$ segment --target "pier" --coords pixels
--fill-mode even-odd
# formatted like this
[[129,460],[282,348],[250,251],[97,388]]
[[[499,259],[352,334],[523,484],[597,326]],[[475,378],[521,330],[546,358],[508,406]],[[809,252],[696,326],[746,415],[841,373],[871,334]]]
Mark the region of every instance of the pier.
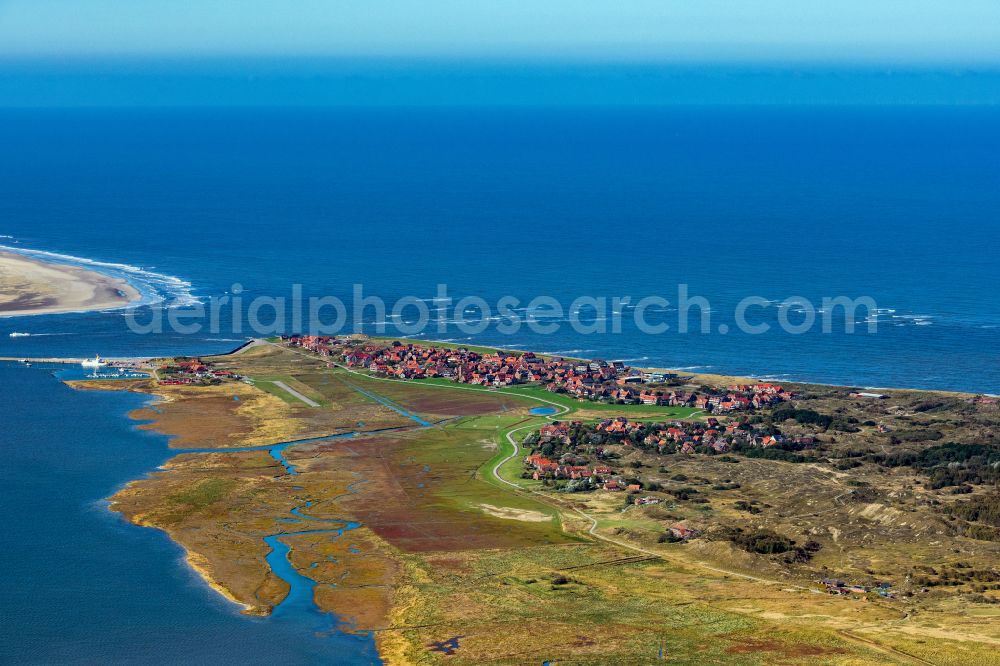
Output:
[[[40,363],[65,364],[73,364],[80,365],[83,361],[91,359],[80,357],[81,358],[53,357],[48,358],[30,357],[0,357],[0,362],[19,362]],[[105,358],[100,359],[108,364],[121,363],[142,363],[154,360],[154,357],[127,357]]]

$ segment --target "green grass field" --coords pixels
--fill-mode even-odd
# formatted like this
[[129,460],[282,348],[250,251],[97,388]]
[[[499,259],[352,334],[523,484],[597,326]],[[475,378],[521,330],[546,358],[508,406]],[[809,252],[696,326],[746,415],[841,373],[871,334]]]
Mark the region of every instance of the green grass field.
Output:
[[255,375],[251,377],[255,386],[268,393],[274,395],[290,405],[297,406],[306,406],[299,398],[289,393],[274,383],[280,381],[304,395],[319,403],[322,408],[330,405],[330,401],[310,386],[290,375]]
[[[475,430],[489,435],[496,443],[496,453],[480,467],[479,474],[482,479],[496,486],[510,488],[494,477],[493,471],[498,462],[505,459],[513,453],[513,447],[506,436],[512,431],[516,431],[513,436],[519,442],[531,431],[547,422],[543,417],[526,417],[522,415],[484,415],[463,420],[453,425],[455,429]],[[502,478],[525,489],[531,489],[542,486],[540,482],[522,479],[523,461],[528,451],[521,447],[518,456],[513,457],[502,464],[498,471]]]
[[619,413],[641,414],[664,419],[679,419],[688,418],[701,411],[693,408],[683,407],[645,405],[619,405],[578,399],[567,394],[551,392],[538,385],[521,385],[502,389],[502,392],[515,395],[519,395],[558,404],[569,409],[570,413],[582,410]]
[[[621,414],[639,415],[645,418],[656,418],[665,420],[693,418],[704,410],[687,407],[643,405],[620,405],[579,399],[564,393],[554,393],[537,384],[512,386],[503,388],[488,388],[461,384],[446,378],[433,378],[410,380],[385,378],[385,381],[402,385],[406,384],[444,387],[460,391],[489,393],[521,398],[532,401],[538,406],[557,406],[567,409],[562,415],[568,416],[579,411],[591,411]],[[382,381],[383,379],[370,376],[367,372],[357,372],[356,376],[368,376],[374,381]]]
[[[477,417],[478,424],[467,422],[412,431],[395,439],[397,447],[393,455],[394,487],[401,488],[407,497],[406,513],[417,522],[433,517],[437,521],[474,522],[478,535],[490,539],[492,543],[509,547],[578,542],[579,538],[563,532],[558,510],[532,496],[513,492],[510,487],[490,482],[492,478],[489,462],[495,452],[491,444],[496,431],[485,424],[493,417]],[[507,519],[494,516],[493,511],[508,512],[515,517],[518,512],[547,516],[549,520],[520,520],[516,517]]]

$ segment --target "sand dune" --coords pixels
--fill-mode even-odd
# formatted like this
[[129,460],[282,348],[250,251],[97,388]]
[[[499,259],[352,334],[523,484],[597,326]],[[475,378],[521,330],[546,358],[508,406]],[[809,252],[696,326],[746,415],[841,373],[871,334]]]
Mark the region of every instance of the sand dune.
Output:
[[141,298],[141,294],[124,280],[75,266],[43,262],[12,252],[0,252],[0,317],[46,314],[106,309],[124,306]]

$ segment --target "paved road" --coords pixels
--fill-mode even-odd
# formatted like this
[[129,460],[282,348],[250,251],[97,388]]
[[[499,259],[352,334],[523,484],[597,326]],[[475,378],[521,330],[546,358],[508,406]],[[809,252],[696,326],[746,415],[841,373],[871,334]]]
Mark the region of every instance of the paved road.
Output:
[[287,385],[284,381],[274,381],[273,384],[292,395],[311,407],[320,407],[320,404]]

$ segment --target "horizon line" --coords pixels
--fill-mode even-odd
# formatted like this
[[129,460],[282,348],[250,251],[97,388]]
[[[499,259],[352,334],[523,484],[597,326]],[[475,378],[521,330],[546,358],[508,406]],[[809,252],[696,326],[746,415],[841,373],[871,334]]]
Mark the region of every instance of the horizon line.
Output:
[[615,57],[542,55],[528,56],[476,54],[472,55],[429,54],[262,54],[234,52],[188,54],[184,53],[76,53],[54,54],[0,53],[0,64],[54,64],[67,67],[89,64],[112,64],[283,65],[294,64],[432,66],[502,67],[506,66],[559,67],[588,67],[623,68],[658,67],[682,69],[729,69],[747,71],[774,71],[804,69],[819,71],[877,71],[890,70],[913,72],[973,71],[1000,73],[1000,59],[925,59],[879,58],[833,59],[814,57],[780,58],[713,58],[665,56],[619,56]]

